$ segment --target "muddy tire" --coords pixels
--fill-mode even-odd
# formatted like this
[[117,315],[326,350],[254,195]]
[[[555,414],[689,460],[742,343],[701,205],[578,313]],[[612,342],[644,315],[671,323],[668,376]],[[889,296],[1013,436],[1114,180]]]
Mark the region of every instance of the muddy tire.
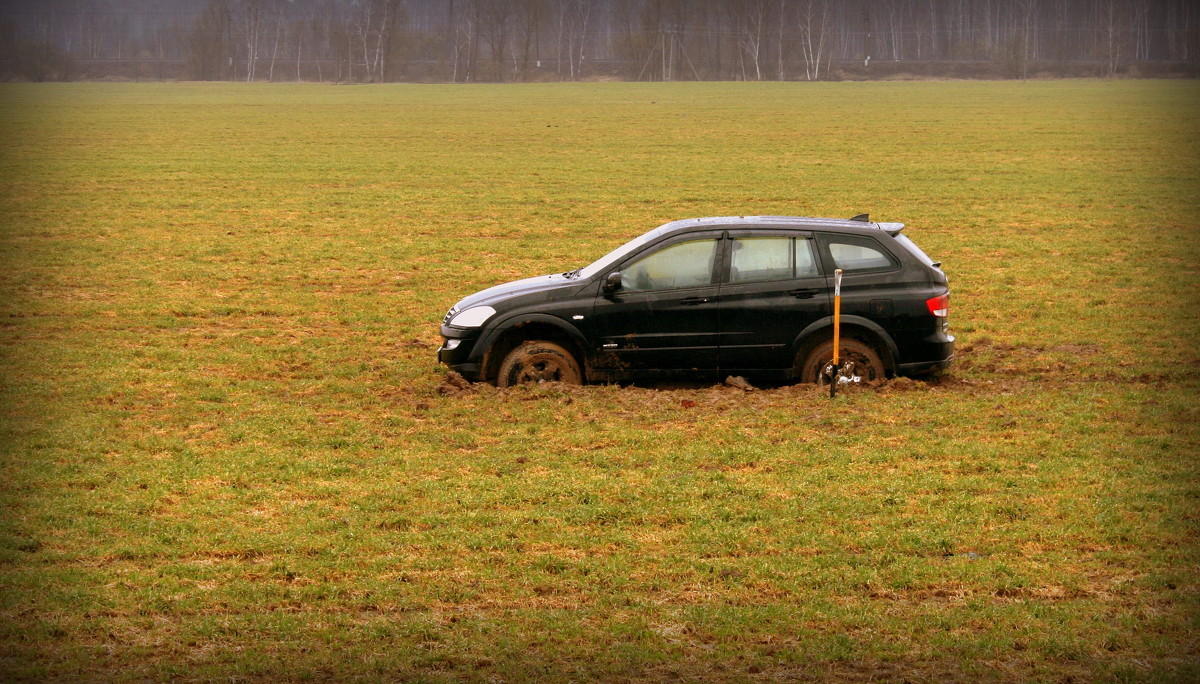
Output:
[[[868,345],[855,339],[841,339],[839,361],[843,364],[847,361],[853,361],[855,365],[853,371],[854,375],[860,376],[865,383],[886,378],[884,364],[876,351]],[[828,385],[828,378],[820,373],[832,360],[833,340],[829,340],[819,345],[806,355],[802,362],[799,358],[797,377],[798,381]]]
[[577,385],[582,383],[582,374],[579,363],[571,353],[560,345],[551,342],[534,340],[519,345],[506,356],[500,366],[497,376],[497,386],[506,387],[527,383],[558,382]]

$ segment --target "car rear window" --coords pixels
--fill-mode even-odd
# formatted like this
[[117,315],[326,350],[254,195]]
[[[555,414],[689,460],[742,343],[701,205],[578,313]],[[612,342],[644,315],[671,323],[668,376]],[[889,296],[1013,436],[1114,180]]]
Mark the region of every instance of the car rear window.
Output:
[[836,237],[830,240],[829,250],[837,268],[850,271],[886,269],[896,265],[894,261],[880,245],[869,239]]
[[902,234],[894,236],[896,241],[926,266],[933,267],[935,262],[928,256],[910,239]]

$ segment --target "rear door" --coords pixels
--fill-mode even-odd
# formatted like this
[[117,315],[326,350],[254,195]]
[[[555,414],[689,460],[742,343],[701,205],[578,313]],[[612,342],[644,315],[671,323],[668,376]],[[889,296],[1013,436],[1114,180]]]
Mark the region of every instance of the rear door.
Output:
[[827,279],[821,275],[817,259],[817,245],[811,232],[788,230],[730,230],[729,235],[728,270],[719,294],[721,339],[718,355],[720,371],[786,369],[793,365],[792,344],[801,331],[811,323],[831,314],[831,294]]
[[717,275],[720,262],[721,232],[716,231],[679,237],[654,246],[628,259],[618,267],[623,285],[614,293],[597,296],[591,320],[593,335],[600,347],[592,350],[593,365],[597,368],[623,370],[711,370],[717,367],[718,324]]
[[[916,312],[927,319],[921,294],[928,289],[926,272],[917,274],[911,269],[903,269],[900,260],[875,238],[862,235],[819,233],[818,240],[822,256],[830,265],[830,271],[836,268],[843,269],[841,312],[842,316],[858,316],[872,320],[886,330],[893,331],[897,328],[896,316],[910,313],[904,310],[906,303],[916,303]],[[920,275],[915,281],[913,275]]]

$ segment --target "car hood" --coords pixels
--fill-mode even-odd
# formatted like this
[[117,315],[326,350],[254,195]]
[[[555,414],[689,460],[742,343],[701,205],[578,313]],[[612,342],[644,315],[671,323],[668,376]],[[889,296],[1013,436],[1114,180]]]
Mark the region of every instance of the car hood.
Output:
[[567,287],[581,285],[581,278],[569,278],[562,274],[553,274],[522,279],[494,286],[465,297],[454,306],[454,310],[460,312],[472,307],[483,305],[494,305],[499,302],[519,296],[539,292],[544,292]]

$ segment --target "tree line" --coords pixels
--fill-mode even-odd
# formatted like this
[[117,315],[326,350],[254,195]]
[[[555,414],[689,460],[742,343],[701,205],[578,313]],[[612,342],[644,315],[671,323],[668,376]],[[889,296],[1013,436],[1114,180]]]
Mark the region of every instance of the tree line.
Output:
[[1200,51],[1200,5],[1190,0],[12,0],[0,8],[0,75],[9,79],[52,80],[105,77],[210,80],[379,82],[410,81],[481,82],[611,79],[655,81],[688,80],[813,80],[886,77],[898,74],[1024,78],[1037,74],[1097,75],[1174,70],[1195,75]]

